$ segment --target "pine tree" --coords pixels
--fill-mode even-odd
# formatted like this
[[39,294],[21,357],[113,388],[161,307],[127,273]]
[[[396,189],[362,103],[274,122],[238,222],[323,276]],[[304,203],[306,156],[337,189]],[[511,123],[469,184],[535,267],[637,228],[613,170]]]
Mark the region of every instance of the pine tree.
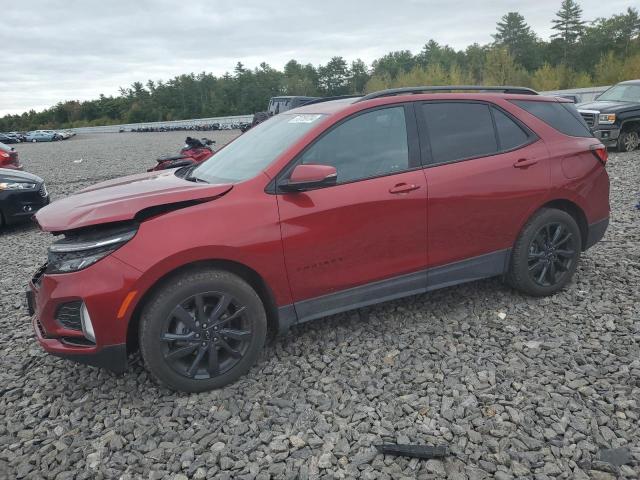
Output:
[[328,96],[343,95],[348,93],[348,82],[350,74],[347,63],[343,57],[335,56],[324,66],[319,66],[318,68],[319,82],[323,89],[323,93]]
[[495,45],[507,48],[510,54],[515,58],[516,62],[529,69],[535,68],[538,63],[535,57],[536,50],[535,46],[537,39],[535,35],[525,21],[524,17],[520,14],[516,12],[509,12],[503,16],[497,24],[497,32],[493,35],[495,43]]
[[569,48],[574,45],[583,33],[585,22],[581,20],[582,14],[582,8],[573,0],[563,0],[560,10],[556,14],[556,18],[552,20],[553,25],[552,28],[558,32],[551,36],[558,39],[562,42],[563,52],[563,63],[567,64]]

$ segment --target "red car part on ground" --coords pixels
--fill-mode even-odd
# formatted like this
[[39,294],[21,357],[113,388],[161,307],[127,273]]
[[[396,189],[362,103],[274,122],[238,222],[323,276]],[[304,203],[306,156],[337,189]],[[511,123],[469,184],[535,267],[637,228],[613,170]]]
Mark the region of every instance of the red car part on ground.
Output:
[[23,170],[24,167],[20,164],[18,157],[18,152],[12,147],[10,147],[0,142],[0,168],[12,169],[19,170]]
[[255,127],[216,153],[216,161],[176,170],[125,177],[91,187],[41,210],[35,217],[43,230],[65,236],[50,247],[49,263],[34,276],[28,296],[38,341],[49,353],[122,372],[127,366],[127,351],[139,344],[147,367],[158,379],[178,390],[197,391],[223,386],[246,372],[257,358],[268,329],[284,333],[290,325],[359,307],[477,279],[501,275],[519,290],[535,295],[549,295],[566,286],[575,271],[580,253],[602,238],[609,220],[609,181],[605,168],[606,150],[590,133],[571,104],[556,99],[532,95],[525,89],[504,89],[505,93],[457,93],[383,92],[358,99],[350,98],[311,104],[276,116]]

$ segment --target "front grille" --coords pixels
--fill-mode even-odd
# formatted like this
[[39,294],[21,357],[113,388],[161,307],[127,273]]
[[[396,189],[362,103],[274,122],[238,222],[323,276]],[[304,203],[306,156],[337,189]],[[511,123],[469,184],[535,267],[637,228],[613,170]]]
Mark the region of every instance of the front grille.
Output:
[[39,188],[39,194],[43,197],[45,197],[49,194],[48,193],[45,183],[42,183]]
[[580,112],[581,115],[587,124],[590,128],[594,127],[596,122],[596,115],[595,113],[587,112]]
[[80,311],[82,301],[73,301],[60,305],[56,312],[55,319],[64,327],[73,330],[82,331]]

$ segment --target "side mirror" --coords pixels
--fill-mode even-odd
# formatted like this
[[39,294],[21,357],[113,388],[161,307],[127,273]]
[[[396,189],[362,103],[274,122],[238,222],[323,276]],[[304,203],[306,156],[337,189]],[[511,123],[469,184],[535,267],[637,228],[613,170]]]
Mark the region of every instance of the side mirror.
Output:
[[327,186],[335,185],[337,181],[337,172],[335,167],[326,165],[310,164],[304,165],[302,164],[295,167],[291,174],[289,179],[280,184],[280,188],[286,191],[302,191]]

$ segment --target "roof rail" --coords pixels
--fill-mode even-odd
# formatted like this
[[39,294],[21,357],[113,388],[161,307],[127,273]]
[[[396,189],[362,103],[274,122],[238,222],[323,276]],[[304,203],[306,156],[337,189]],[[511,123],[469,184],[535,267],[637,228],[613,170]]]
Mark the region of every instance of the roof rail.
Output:
[[338,96],[323,97],[312,100],[301,105],[301,106],[305,106],[330,101],[343,99],[354,98],[359,98],[363,96],[361,95],[340,95]]
[[383,97],[406,94],[417,94],[429,92],[469,91],[488,92],[498,92],[516,94],[539,95],[536,91],[527,87],[505,86],[460,85],[447,85],[445,86],[434,86],[408,87],[389,89],[379,91],[371,93],[360,98],[357,102]]

